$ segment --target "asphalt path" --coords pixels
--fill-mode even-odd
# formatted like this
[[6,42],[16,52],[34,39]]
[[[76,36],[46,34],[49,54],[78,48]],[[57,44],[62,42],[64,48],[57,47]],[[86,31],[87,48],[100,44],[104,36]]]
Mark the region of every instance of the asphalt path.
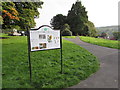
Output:
[[91,44],[89,43],[84,42],[79,39],[79,37],[74,38],[76,39],[65,38],[63,39],[71,41],[80,46],[86,49],[93,54],[99,59],[100,63],[100,69],[94,74],[89,77],[85,80],[82,81],[78,84],[71,87],[69,88],[118,88],[118,49],[114,49],[100,46]]

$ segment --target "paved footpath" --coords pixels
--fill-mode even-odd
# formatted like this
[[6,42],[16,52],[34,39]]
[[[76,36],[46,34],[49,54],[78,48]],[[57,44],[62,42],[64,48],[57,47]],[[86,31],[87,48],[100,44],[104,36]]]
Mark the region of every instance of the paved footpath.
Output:
[[118,88],[118,51],[117,49],[113,49],[105,47],[101,47],[101,46],[94,45],[87,43],[84,42],[79,39],[79,37],[74,38],[76,39],[65,38],[63,39],[71,41],[80,46],[86,49],[95,55],[100,61],[100,69],[94,74],[89,77],[85,80],[82,81],[78,84],[74,86],[70,87],[71,88]]

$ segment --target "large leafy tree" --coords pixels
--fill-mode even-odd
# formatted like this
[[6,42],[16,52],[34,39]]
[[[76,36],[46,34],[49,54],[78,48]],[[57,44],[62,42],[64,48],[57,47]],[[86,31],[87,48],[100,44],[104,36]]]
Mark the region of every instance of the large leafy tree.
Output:
[[[2,8],[3,6],[2,11],[3,23],[2,28],[6,29],[7,28],[12,28],[17,26],[21,28],[19,29],[26,30],[26,26],[27,27],[31,28],[35,26],[36,22],[35,24],[34,18],[38,18],[39,16],[38,8],[41,8],[41,5],[44,3],[39,0],[39,2],[2,2]],[[12,17],[11,19],[10,16],[8,20],[8,16],[5,15],[5,18],[4,15],[4,11],[6,11],[10,13],[11,15],[15,16],[14,21]],[[14,10],[12,14],[11,9]],[[10,9],[7,9],[8,7]],[[6,7],[7,5],[7,8]]]
[[96,36],[96,30],[94,24],[90,21],[88,20],[87,11],[86,11],[84,6],[82,5],[81,1],[77,0],[77,1],[76,3],[72,5],[71,10],[70,9],[67,16],[65,16],[61,14],[59,14],[53,17],[51,21],[51,25],[55,28],[53,29],[58,29],[62,30],[65,28],[63,28],[66,23],[70,26],[70,30],[72,31],[73,35],[77,35],[90,36]]
[[93,23],[91,21],[87,21],[87,23],[85,23],[85,25],[87,29],[88,32],[87,33],[88,36],[95,36],[93,37],[97,36],[97,32],[95,27]]
[[74,5],[73,3],[71,10],[69,10],[67,17],[68,24],[70,25],[71,29],[71,30],[75,36],[76,35],[78,34],[82,35],[84,31],[83,31],[86,27],[85,28],[85,23],[87,23],[88,19],[87,12],[85,11],[85,7],[82,5],[80,1],[77,1]]
[[2,16],[3,24],[2,22],[3,26],[1,27],[6,28],[11,28],[11,25],[14,25],[16,21],[20,21],[19,20],[18,14],[19,15],[17,10],[15,8],[15,4],[12,2],[2,2]]
[[39,16],[38,8],[41,8],[41,5],[44,3],[42,2],[15,2],[15,7],[19,13],[20,22],[17,22],[17,26],[18,25],[23,29],[27,28],[25,27],[27,26],[31,28],[35,26],[36,22],[35,24],[34,18],[38,18]]
[[94,26],[94,24],[88,20],[87,12],[85,8],[82,4],[81,1],[77,0],[78,1],[74,4],[72,6],[71,10],[69,10],[67,17],[67,21],[70,26],[71,30],[73,33],[73,35],[82,35],[87,36],[85,35],[90,36],[94,36],[96,32]]
[[63,29],[63,27],[66,22],[66,16],[65,16],[61,14],[58,14],[51,19],[51,24],[54,29],[64,30]]

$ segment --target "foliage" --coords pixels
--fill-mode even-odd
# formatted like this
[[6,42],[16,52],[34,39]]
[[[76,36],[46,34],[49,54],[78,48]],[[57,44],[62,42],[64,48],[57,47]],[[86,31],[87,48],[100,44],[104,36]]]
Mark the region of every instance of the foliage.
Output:
[[[7,17],[8,15],[9,19],[14,19],[19,20],[19,18],[15,16],[19,15],[18,14],[18,13],[15,8],[13,8],[9,9],[13,12],[9,13],[7,10],[3,10],[3,14],[2,12],[3,16],[3,18]],[[13,15],[12,16],[12,14],[13,14]]]
[[96,29],[94,25],[91,21],[88,21],[86,24],[86,28],[88,29],[88,33],[86,35],[93,37],[97,36],[97,34],[95,33],[97,33]]
[[72,36],[72,32],[69,30],[63,30],[62,32],[62,36]]
[[120,40],[120,32],[113,32],[113,36],[114,36],[116,40]]
[[[71,30],[73,33],[73,35],[78,35],[76,34],[82,35],[87,33],[85,32],[88,32],[86,28],[85,23],[87,23],[88,19],[87,12],[85,11],[85,7],[82,5],[80,1],[77,1],[74,5],[73,3],[71,10],[69,10],[67,17],[68,24],[70,25],[71,29]],[[87,31],[84,31],[85,30]]]
[[96,30],[94,24],[92,22],[88,21],[87,11],[86,11],[84,6],[82,5],[81,1],[77,1],[74,5],[73,3],[71,10],[70,9],[67,16],[63,16],[62,14],[59,14],[53,17],[53,19],[51,21],[51,25],[56,29],[61,29],[62,31],[63,26],[65,23],[69,24],[70,28],[71,28],[70,31],[72,31],[73,35],[77,35],[90,36],[96,36]]
[[68,24],[64,24],[63,29],[64,30],[70,30],[70,26]]
[[12,2],[2,2],[2,12],[3,24],[2,28],[9,28],[12,26],[9,26],[15,23],[16,20],[17,22],[19,19],[18,15],[19,15],[17,10],[15,8],[15,4]]
[[58,30],[62,30],[64,25],[66,22],[66,16],[65,16],[61,14],[58,14],[51,19],[51,24],[54,28],[54,29]]
[[0,25],[4,24],[3,23],[3,19],[1,15],[0,17]]
[[63,36],[72,36],[72,31],[71,33],[70,28],[68,24],[65,24],[63,28],[62,35]]
[[26,26],[30,27],[28,28],[32,28],[36,25],[35,24],[34,18],[38,18],[39,17],[39,13],[37,9],[37,8],[41,8],[41,5],[44,3],[40,1],[41,2],[15,2],[15,4],[16,8],[20,15],[19,14],[20,20],[21,21],[17,23],[23,30],[26,29]]
[[120,44],[120,41],[110,40],[105,39],[97,38],[90,37],[80,36],[80,39],[83,41],[97,45],[111,48],[120,49],[119,42]]
[[35,25],[34,17],[35,18],[37,18],[39,16],[39,12],[38,12],[37,8],[41,8],[41,5],[44,3],[39,0],[41,2],[2,2],[2,4],[3,10],[2,8],[3,13],[2,11],[3,23],[2,28],[4,29],[13,28],[13,26],[18,26],[23,30],[27,29],[26,28],[26,26],[30,28],[34,27]]
[[44,88],[65,88],[76,84],[85,79],[89,76],[97,71],[99,67],[99,63],[95,56],[94,56],[89,52],[83,48],[71,42],[64,40],[63,41],[63,74],[60,73],[61,69],[60,64],[61,63],[60,58],[60,49],[54,50],[50,50],[34,52],[31,52],[32,73],[32,81],[30,84],[29,79],[29,72],[28,63],[27,38],[24,36],[18,37],[20,36],[15,36],[8,39],[6,39],[2,40],[2,82],[3,88],[39,88],[37,89]]

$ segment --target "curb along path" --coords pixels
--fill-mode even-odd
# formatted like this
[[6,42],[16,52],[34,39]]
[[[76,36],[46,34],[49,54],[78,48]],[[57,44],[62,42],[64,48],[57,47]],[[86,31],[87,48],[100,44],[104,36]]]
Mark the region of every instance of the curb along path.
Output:
[[118,88],[118,51],[117,49],[113,49],[105,47],[94,45],[87,43],[84,42],[79,39],[79,37],[74,38],[76,39],[65,38],[63,39],[68,40],[75,43],[76,44],[86,49],[96,56],[99,59],[100,63],[100,67],[99,71],[98,71],[94,74],[89,77],[85,80],[82,81],[78,84],[74,86],[70,87],[71,88]]

